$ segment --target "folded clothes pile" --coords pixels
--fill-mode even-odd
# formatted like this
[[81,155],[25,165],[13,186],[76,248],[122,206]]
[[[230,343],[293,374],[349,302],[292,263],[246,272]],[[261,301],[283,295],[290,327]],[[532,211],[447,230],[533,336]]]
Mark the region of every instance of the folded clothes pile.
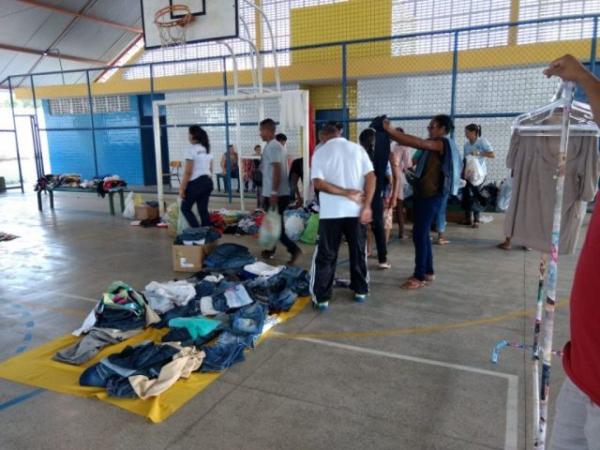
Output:
[[215,249],[205,270],[186,280],[163,282],[151,281],[141,293],[125,283],[118,281],[111,284],[75,334],[83,337],[75,344],[56,353],[54,360],[78,366],[95,357],[101,349],[134,336],[150,325],[169,329],[160,342],[144,342],[108,356],[85,370],[80,377],[80,385],[105,388],[109,396],[145,399],[159,395],[181,378],[188,378],[194,371],[209,372],[222,371],[243,360],[245,350],[254,348],[256,342],[271,321],[269,314],[290,310],[299,296],[308,295],[308,272],[295,267],[271,266],[255,260],[246,247],[234,244],[222,244]]

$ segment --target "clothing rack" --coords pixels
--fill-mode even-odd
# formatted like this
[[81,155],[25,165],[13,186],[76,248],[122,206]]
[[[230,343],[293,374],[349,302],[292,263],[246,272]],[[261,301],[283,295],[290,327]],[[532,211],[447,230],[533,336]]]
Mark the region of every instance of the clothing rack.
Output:
[[[541,253],[539,265],[538,288],[536,298],[536,312],[534,326],[533,345],[510,343],[506,340],[500,341],[493,347],[491,361],[497,364],[500,351],[506,347],[524,349],[532,348],[533,407],[534,449],[545,450],[546,443],[550,381],[553,354],[561,354],[552,350],[556,302],[557,298],[558,261],[564,188],[569,137],[572,132],[595,132],[591,127],[580,124],[571,124],[571,114],[573,106],[575,86],[572,82],[562,82],[551,104],[518,117],[513,124],[513,132],[521,130],[527,133],[546,132],[545,136],[560,136],[560,143],[556,176],[556,194],[553,212],[551,247],[548,253]],[[523,121],[540,117],[544,113],[553,112],[558,106],[562,108],[561,124],[548,126],[540,125],[518,125]],[[583,111],[579,103],[575,107],[578,112]],[[540,346],[540,339],[543,326],[543,341]]]

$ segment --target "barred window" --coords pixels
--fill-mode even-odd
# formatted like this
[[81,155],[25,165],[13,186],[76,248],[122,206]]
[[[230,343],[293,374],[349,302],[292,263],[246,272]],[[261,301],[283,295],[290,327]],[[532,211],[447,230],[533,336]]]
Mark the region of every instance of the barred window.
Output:
[[[392,35],[439,31],[508,22],[510,17],[511,0],[392,0]],[[392,56],[398,56],[416,54],[425,54],[452,51],[454,46],[453,34],[449,33],[430,36],[425,36],[412,39],[401,39],[392,41]],[[508,45],[508,27],[503,27],[460,33],[458,48],[462,50]]]
[[[61,98],[49,100],[50,115],[69,115],[90,114],[88,97],[77,97],[75,98]],[[128,96],[122,95],[120,96],[101,96],[92,98],[94,113],[98,114],[103,113],[128,112],[131,108]]]
[[[527,25],[519,27],[517,42],[523,44],[592,38],[593,32],[593,21],[577,19],[554,22]],[[520,0],[519,21],[548,18],[600,13],[600,0],[547,0],[543,1],[533,0]]]

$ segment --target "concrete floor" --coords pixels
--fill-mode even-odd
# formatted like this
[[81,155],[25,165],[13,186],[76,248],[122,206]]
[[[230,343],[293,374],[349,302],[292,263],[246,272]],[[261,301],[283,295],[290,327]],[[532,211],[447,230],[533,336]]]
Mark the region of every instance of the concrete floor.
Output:
[[[451,246],[434,248],[438,279],[434,285],[417,292],[400,291],[399,285],[412,271],[413,248],[410,241],[392,241],[389,251],[393,269],[385,273],[372,269],[372,296],[365,305],[353,304],[348,291],[339,290],[327,313],[317,313],[309,308],[276,330],[282,333],[266,340],[242,364],[235,366],[166,421],[157,425],[106,403],[56,394],[0,379],[0,449],[180,449],[204,446],[215,449],[477,449],[532,448],[529,354],[506,349],[498,366],[489,363],[490,349],[498,339],[531,342],[532,319],[519,313],[534,308],[538,254],[519,250],[503,252],[493,248],[502,236],[502,215],[494,215],[494,222],[476,230],[451,225],[449,232]],[[34,196],[13,193],[0,196],[0,231],[17,234],[21,238],[0,244],[0,361],[10,357],[20,348],[30,348],[74,330],[93,306],[92,302],[112,280],[121,279],[141,289],[150,280],[167,280],[177,276],[171,270],[171,242],[165,230],[132,228],[126,220],[108,215],[106,201],[87,195],[57,194],[55,212],[38,213]],[[576,257],[560,258],[559,298],[569,295]],[[555,343],[560,348],[568,338],[567,306],[564,300],[557,312]],[[560,362],[555,360],[552,381],[555,396],[564,376]],[[229,238],[257,250],[253,238]],[[308,267],[312,248],[304,246],[303,266]],[[347,266],[341,265],[340,274],[347,273]]]

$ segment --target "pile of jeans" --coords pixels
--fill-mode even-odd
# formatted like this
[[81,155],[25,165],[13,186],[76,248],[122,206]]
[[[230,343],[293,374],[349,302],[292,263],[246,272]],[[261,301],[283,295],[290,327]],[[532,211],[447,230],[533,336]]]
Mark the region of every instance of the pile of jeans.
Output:
[[80,377],[79,385],[105,388],[109,396],[122,398],[137,397],[144,399],[157,396],[169,389],[179,378],[188,378],[192,372],[199,369],[205,356],[203,352],[193,347],[184,347],[175,342],[157,344],[146,342],[133,347],[129,346],[119,353],[113,354],[85,370]]
[[248,348],[254,348],[255,343],[262,332],[267,314],[266,308],[260,303],[256,302],[239,309],[229,316],[229,326],[218,338],[215,343],[202,348],[205,354],[205,357],[200,368],[201,372],[210,372],[221,371],[235,364],[244,360],[243,351]]
[[241,245],[230,243],[218,245],[204,261],[204,267],[209,270],[241,270],[245,265],[254,263],[256,259],[250,252],[247,247]]
[[199,227],[197,228],[187,228],[180,234],[176,238],[174,242],[175,245],[203,245],[217,241],[221,237],[221,233],[212,227]]
[[[222,371],[243,360],[245,350],[253,349],[267,322],[273,322],[267,314],[290,310],[299,296],[307,296],[309,288],[308,272],[299,268],[281,266],[275,267],[256,262],[246,247],[234,244],[223,244],[215,250],[206,270],[185,280],[162,283],[152,282],[146,288],[146,294],[150,300],[127,284],[119,281],[112,283],[78,332],[87,333],[78,343],[57,353],[55,360],[72,364],[81,364],[93,358],[102,348],[122,341],[140,333],[147,325],[169,329],[160,343],[146,342],[111,355],[84,371],[80,379],[81,386],[104,387],[109,396],[147,399],[165,391],[180,378],[187,378],[193,371],[209,372]],[[159,317],[151,305],[161,312]]]

